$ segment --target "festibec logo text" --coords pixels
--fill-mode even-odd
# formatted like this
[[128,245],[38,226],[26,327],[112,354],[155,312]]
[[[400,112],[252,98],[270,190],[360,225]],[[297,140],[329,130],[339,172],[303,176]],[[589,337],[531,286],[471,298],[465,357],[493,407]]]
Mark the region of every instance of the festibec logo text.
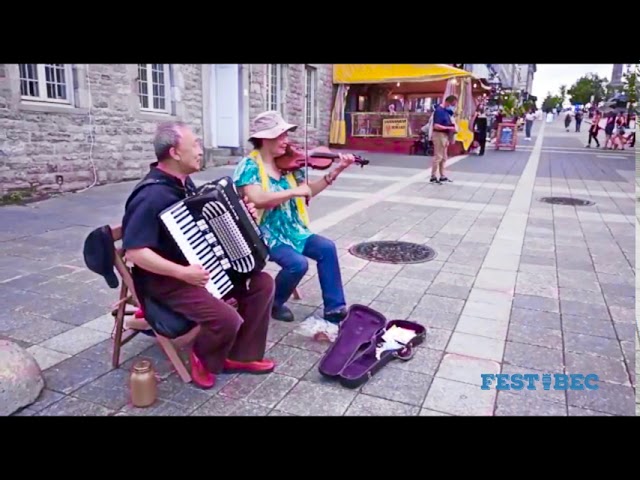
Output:
[[541,385],[543,390],[598,390],[598,375],[594,374],[582,375],[584,374],[567,374],[557,373],[555,374],[481,374],[482,380],[482,384],[481,389],[486,390],[493,388],[497,390],[539,390]]

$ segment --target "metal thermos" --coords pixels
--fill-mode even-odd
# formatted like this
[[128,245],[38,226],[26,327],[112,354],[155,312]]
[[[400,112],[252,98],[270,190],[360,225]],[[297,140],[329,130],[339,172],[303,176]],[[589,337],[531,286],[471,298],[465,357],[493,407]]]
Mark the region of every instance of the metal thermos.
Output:
[[146,360],[142,360],[134,365],[130,378],[130,385],[131,401],[134,407],[148,407],[155,403],[157,396],[157,382],[155,373],[150,362]]

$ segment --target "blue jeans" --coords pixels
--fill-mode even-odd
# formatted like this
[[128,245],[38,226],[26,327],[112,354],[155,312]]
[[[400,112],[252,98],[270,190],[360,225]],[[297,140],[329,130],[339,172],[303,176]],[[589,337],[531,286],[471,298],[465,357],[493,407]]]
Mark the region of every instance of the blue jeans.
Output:
[[531,138],[532,127],[533,125],[533,121],[526,121],[525,126],[526,134],[526,138]]
[[346,306],[340,269],[336,247],[333,241],[315,234],[307,239],[302,255],[288,245],[281,244],[271,249],[269,258],[282,268],[275,280],[275,290],[274,307],[280,307],[288,300],[308,269],[308,262],[307,257],[317,261],[318,275],[322,292],[325,313],[336,311]]

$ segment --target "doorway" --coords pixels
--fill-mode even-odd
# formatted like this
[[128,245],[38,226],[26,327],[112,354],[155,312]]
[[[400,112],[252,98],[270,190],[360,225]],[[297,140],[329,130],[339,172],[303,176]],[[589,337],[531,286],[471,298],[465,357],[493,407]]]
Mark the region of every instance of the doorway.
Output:
[[219,148],[238,148],[240,144],[240,104],[239,87],[240,81],[238,64],[211,64],[210,88],[211,110],[211,130],[212,146]]

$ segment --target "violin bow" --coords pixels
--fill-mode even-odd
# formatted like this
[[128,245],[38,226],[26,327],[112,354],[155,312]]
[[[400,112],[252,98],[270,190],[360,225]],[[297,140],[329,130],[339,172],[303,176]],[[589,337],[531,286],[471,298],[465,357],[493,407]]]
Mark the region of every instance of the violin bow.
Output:
[[[307,185],[309,184],[308,173],[308,156],[307,125],[307,102],[309,93],[307,90],[307,77],[308,73],[305,67],[305,75],[302,75],[303,81],[304,83],[303,88],[304,94],[303,99],[304,103],[303,110],[304,140],[303,150],[305,157],[305,181]],[[306,201],[307,207],[310,202],[310,198],[307,198]]]

